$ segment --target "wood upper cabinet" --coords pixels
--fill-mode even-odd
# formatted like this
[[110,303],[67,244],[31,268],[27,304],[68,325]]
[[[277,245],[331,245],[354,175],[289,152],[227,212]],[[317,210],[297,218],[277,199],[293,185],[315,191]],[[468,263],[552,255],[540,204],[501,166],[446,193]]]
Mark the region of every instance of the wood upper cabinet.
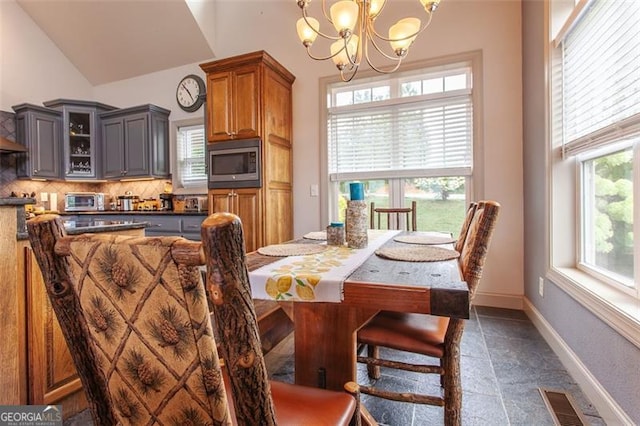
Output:
[[261,199],[261,190],[258,188],[250,188],[248,189],[217,189],[209,191],[209,213],[220,212],[228,212],[233,213],[240,217],[242,222],[245,242],[245,248],[248,253],[257,250],[262,244],[262,224]]
[[260,69],[256,66],[247,66],[232,71],[212,73],[207,76],[207,104],[213,106],[207,110],[208,130],[208,138],[210,142],[224,141],[232,139],[243,139],[257,137],[259,132],[259,95],[258,91]]
[[209,190],[210,212],[221,211],[230,211],[239,215],[243,223],[247,252],[263,246],[293,239],[292,192],[293,181],[292,164],[292,87],[295,77],[271,56],[262,50],[238,56],[201,64],[201,68],[207,73],[207,136],[210,143],[240,139],[259,138],[261,142],[261,188]]

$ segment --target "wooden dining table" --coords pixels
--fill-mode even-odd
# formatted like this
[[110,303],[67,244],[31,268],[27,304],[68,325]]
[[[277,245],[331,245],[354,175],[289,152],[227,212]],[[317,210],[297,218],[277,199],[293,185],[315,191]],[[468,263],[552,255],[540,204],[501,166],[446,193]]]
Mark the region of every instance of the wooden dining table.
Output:
[[[286,301],[282,303],[294,322],[295,338],[295,384],[342,390],[345,383],[356,380],[357,330],[381,310],[421,313],[468,319],[470,306],[468,286],[462,279],[457,259],[443,261],[413,262],[386,259],[372,253],[343,283],[343,300],[339,303],[328,302]],[[281,257],[267,256],[254,252],[247,254],[247,267],[252,271],[279,260]],[[382,246],[387,247],[404,244],[391,239]],[[311,244],[320,242],[311,240],[295,240],[296,244],[302,242]]]

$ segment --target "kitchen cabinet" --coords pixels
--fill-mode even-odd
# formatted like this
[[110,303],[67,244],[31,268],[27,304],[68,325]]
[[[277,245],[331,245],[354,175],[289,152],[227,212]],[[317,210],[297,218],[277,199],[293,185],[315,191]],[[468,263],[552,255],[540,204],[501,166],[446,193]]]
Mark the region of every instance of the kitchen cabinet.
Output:
[[209,189],[210,213],[217,211],[230,211],[238,214],[242,218],[248,252],[261,246],[283,242],[293,238],[293,204],[292,189],[293,183],[292,160],[292,87],[295,77],[285,68],[266,52],[260,51],[206,63],[200,65],[207,75],[207,135],[209,143],[258,137],[261,141],[261,175],[262,187],[251,190],[241,189]]
[[145,230],[145,236],[181,236],[188,239],[197,241],[201,240],[200,228],[202,221],[207,217],[204,215],[186,216],[180,215],[146,215],[142,217],[137,217],[137,221],[146,221],[150,224]]
[[62,99],[43,102],[46,107],[61,111],[62,115],[62,121],[63,173],[63,178],[69,180],[94,180],[101,177],[101,136],[98,121],[98,114],[117,109],[115,107],[95,102]]
[[122,179],[152,177],[168,177],[170,173],[168,119],[170,111],[151,104],[141,106],[111,111],[100,114],[103,146],[103,177],[107,179]]
[[258,136],[259,128],[259,80],[260,72],[258,66],[250,65],[237,68],[230,71],[212,73],[207,76],[207,105],[211,105],[207,112],[208,126],[208,142],[224,141],[232,139],[244,139]]
[[245,248],[248,253],[256,250],[262,246],[262,226],[261,195],[262,191],[258,188],[250,188],[248,189],[217,189],[209,191],[209,199],[210,213],[219,212],[229,212],[237,215],[242,221],[245,243]]
[[17,154],[17,168],[16,172],[18,177],[23,178],[50,179],[61,179],[61,153],[62,149],[61,138],[62,114],[58,111],[30,104],[21,104],[12,107],[16,114],[16,141],[27,148],[29,152]]

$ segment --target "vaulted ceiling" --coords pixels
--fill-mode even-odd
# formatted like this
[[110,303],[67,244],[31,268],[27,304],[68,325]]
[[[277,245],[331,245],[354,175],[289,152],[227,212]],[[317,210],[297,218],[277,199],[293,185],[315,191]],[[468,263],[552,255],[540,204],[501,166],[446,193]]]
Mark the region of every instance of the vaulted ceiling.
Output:
[[19,4],[86,78],[94,86],[213,58],[213,52],[185,0],[17,0]]

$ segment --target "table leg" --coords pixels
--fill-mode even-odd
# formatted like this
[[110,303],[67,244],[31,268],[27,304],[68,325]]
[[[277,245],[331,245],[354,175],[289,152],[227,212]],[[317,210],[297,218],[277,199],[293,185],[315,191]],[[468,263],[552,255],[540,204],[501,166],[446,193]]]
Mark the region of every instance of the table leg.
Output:
[[356,331],[358,327],[356,314],[354,310],[344,305],[333,303],[294,303],[295,349],[295,380],[296,384],[318,387],[324,387],[335,390],[342,390],[345,383],[356,379]]

